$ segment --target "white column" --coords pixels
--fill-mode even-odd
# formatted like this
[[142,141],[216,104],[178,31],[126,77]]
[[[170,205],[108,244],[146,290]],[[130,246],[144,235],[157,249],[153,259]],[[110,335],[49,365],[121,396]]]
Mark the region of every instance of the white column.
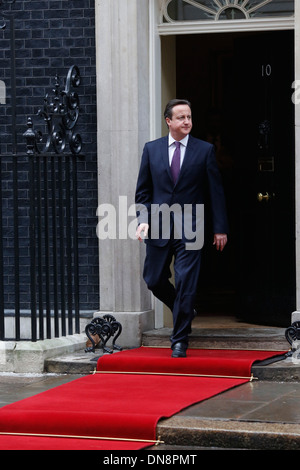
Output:
[[[292,323],[296,321],[300,321],[300,104],[295,104],[295,136],[296,140],[295,155],[296,188],[295,198],[296,198],[296,272],[296,297],[297,295],[296,305],[297,311],[292,314]],[[300,3],[296,1],[295,4],[295,81],[300,80],[300,42],[299,44],[300,36]]]
[[[96,0],[97,90],[98,140],[98,182],[99,206],[103,208],[103,204],[109,204],[115,209],[117,217],[117,227],[116,239],[99,239],[100,289],[100,309],[94,316],[107,313],[112,314],[124,327],[118,343],[126,347],[140,346],[142,332],[154,327],[154,313],[152,309],[152,299],[142,278],[145,249],[144,245],[128,237],[118,222],[119,216],[131,223],[133,216],[127,217],[127,211],[134,203],[135,187],[143,145],[150,138],[149,100],[149,21],[148,0]],[[112,237],[113,227],[107,227]]]

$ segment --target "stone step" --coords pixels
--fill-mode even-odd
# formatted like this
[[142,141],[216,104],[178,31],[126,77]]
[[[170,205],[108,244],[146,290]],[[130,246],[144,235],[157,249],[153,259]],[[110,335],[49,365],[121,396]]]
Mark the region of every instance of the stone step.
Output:
[[[96,369],[97,361],[102,354],[97,349],[95,353],[84,353],[78,352],[68,355],[52,358],[45,361],[45,373],[66,374],[81,374],[83,375],[90,374]],[[265,365],[253,365],[252,370],[253,376],[259,380],[276,381],[300,381],[300,364],[294,364],[290,358],[269,364]]]
[[[236,417],[233,401],[229,398],[228,403],[230,419],[210,417],[199,414],[192,410],[185,417],[183,412],[166,419],[160,420],[157,426],[157,436],[165,443],[151,450],[167,450],[192,452],[203,449],[221,449],[234,450],[238,449],[261,450],[287,450],[300,449],[300,425],[294,417],[291,423],[277,415],[277,423],[272,418],[259,414],[259,421],[244,420]],[[246,349],[289,350],[290,346],[284,337],[285,330],[278,328],[204,328],[194,329],[190,339],[190,346],[202,348],[217,348]],[[254,380],[249,386],[254,387],[256,383],[261,387],[264,383],[267,388],[269,382],[275,385],[281,382],[289,389],[283,392],[288,395],[293,392],[293,383],[300,382],[300,364],[296,364],[289,357],[280,361],[265,365],[253,365],[252,374],[260,380]],[[104,354],[100,349],[96,349],[95,353],[85,353],[84,350],[68,355],[50,359],[46,361],[46,371],[59,374],[91,374],[96,367],[98,358]],[[143,336],[143,345],[155,347],[170,347],[170,341],[171,329],[163,328],[146,332]],[[250,400],[255,401],[254,406],[263,406],[259,399],[257,404],[251,394]],[[247,400],[241,395],[239,403],[244,401],[247,406]],[[280,408],[291,405],[280,402]]]
[[66,374],[80,374],[84,375],[92,373],[96,367],[98,358],[102,356],[103,352],[97,349],[96,349],[95,353],[85,353],[84,350],[81,352],[75,352],[71,354],[50,358],[45,361],[45,373]]
[[[284,329],[274,328],[230,328],[228,329],[198,329],[194,330],[190,338],[190,347],[209,348],[249,349],[276,350],[281,350],[285,351],[289,350],[289,345],[284,336]],[[85,353],[84,350],[67,355],[63,355],[46,360],[45,365],[45,372],[61,374],[89,374],[95,370],[98,360],[103,354],[102,350],[96,349],[94,353]],[[290,357],[286,359],[266,365],[253,365],[252,372],[254,376],[261,380],[286,381],[300,381],[300,364],[295,364]],[[148,331],[143,334],[143,345],[154,347],[170,347],[170,343],[169,338],[171,333],[171,329],[165,328]]]
[[[190,336],[189,343],[189,347],[206,348],[251,349],[274,350],[289,350],[290,346],[285,337],[285,329],[279,328],[261,327],[263,328],[195,328]],[[144,346],[155,346],[166,347],[170,346],[170,337],[172,333],[172,328],[162,328],[144,332],[142,341]]]
[[[268,327],[264,328],[251,327],[249,328],[195,328],[190,336],[189,343],[189,347],[193,348],[228,349],[255,349],[275,351],[288,351],[290,346],[285,337],[285,329],[275,327],[273,328]],[[266,365],[253,365],[252,370],[253,376],[261,380],[286,381],[300,381],[300,364],[294,364],[290,357],[282,361],[276,362]],[[172,328],[162,328],[143,333],[143,345],[154,347],[170,347],[170,337],[172,333]]]
[[300,420],[296,410],[300,391],[300,382],[285,382],[263,381],[258,380],[229,389],[220,394],[186,408],[171,417],[159,421],[157,429],[157,435],[164,444],[160,445],[161,450],[168,449],[184,448],[189,449],[227,449],[234,450],[238,449],[265,450],[295,450],[300,448]]
[[164,444],[160,445],[158,449],[163,450],[179,448],[189,450],[205,449],[258,450],[299,450],[300,444],[300,424],[292,423],[250,422],[233,420],[185,418],[176,415],[168,419],[159,422],[157,428],[157,435]]

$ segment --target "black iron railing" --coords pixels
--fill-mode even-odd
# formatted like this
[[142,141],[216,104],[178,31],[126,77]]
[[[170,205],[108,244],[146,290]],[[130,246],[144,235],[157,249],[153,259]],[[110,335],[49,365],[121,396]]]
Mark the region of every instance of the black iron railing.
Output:
[[[29,339],[33,341],[75,333],[79,333],[79,293],[77,187],[77,163],[81,150],[81,137],[74,131],[79,115],[79,98],[74,89],[80,85],[80,75],[77,67],[73,66],[69,69],[65,88],[61,88],[59,78],[55,79],[54,93],[52,97],[46,96],[42,107],[38,113],[47,130],[35,129],[31,118],[28,119],[27,128],[25,134],[27,154],[1,155],[0,166],[0,340],[15,339]],[[25,328],[21,325],[27,319],[30,323],[30,334],[24,337]],[[8,173],[11,177],[9,190],[6,186]],[[13,221],[9,227],[5,226],[8,219]]]

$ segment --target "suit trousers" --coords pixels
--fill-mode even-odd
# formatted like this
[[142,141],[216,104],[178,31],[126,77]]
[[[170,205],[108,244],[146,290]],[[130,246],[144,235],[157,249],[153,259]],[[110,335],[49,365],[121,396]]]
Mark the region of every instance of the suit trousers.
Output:
[[[173,333],[171,337],[171,348],[176,342],[181,342],[188,346],[188,336],[191,331],[191,324],[194,317],[194,306],[200,270],[201,258],[201,250],[187,250],[184,242],[180,239],[171,238],[168,242],[166,246],[158,247],[147,243],[144,270],[143,276],[149,290],[172,311],[173,317]],[[174,256],[174,264],[175,286],[170,282],[171,274],[170,266]]]

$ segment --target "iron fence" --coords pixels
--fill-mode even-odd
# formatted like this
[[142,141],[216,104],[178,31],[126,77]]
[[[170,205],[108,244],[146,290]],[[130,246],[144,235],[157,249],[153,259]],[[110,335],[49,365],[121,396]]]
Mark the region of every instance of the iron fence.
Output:
[[81,150],[81,137],[74,131],[79,115],[79,98],[74,89],[80,85],[80,75],[77,66],[72,66],[69,70],[65,88],[61,88],[59,78],[55,80],[54,95],[45,97],[43,106],[38,113],[47,130],[35,129],[31,118],[28,119],[27,129],[24,135],[27,150],[26,154],[1,155],[0,162],[0,340],[23,339],[36,340],[79,333],[79,287],[77,191],[77,163]]

